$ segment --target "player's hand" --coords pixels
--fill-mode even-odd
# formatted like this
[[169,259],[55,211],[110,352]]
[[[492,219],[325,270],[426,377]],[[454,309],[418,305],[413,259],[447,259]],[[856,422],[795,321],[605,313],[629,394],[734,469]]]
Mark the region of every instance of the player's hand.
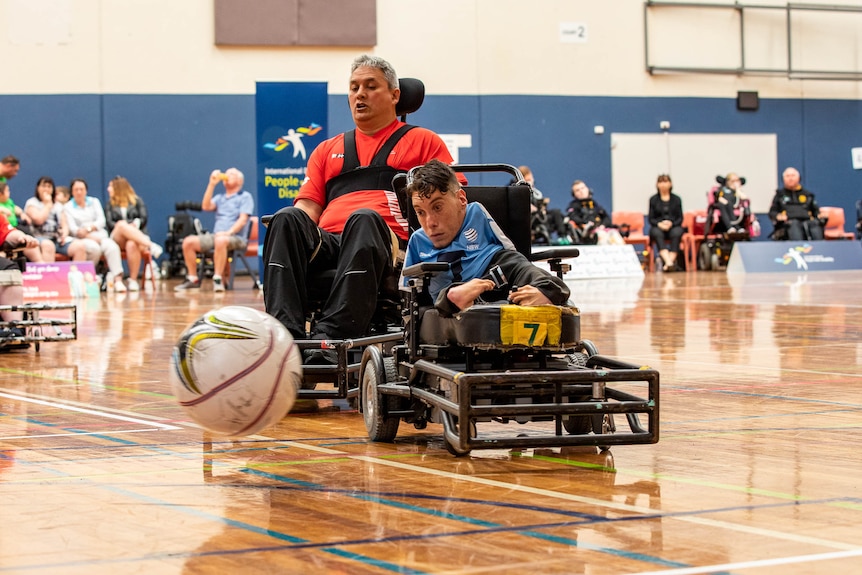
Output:
[[218,183],[221,179],[221,171],[217,169],[212,171],[209,179],[211,185],[214,185]]
[[529,306],[544,305],[550,304],[552,303],[542,292],[532,285],[526,285],[510,292],[509,297],[509,301],[517,305]]
[[447,298],[460,309],[464,309],[472,305],[473,303],[481,294],[494,288],[494,282],[488,279],[476,278],[463,284],[451,287],[447,292]]
[[36,247],[40,244],[37,239],[29,235],[25,234],[21,234],[21,236],[18,242],[20,246],[24,248],[29,248]]

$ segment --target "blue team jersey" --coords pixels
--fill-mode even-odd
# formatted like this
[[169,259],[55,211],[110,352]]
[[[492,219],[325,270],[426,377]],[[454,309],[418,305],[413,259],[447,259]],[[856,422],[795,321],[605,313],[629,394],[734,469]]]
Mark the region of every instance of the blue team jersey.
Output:
[[[405,267],[418,263],[439,262],[450,262],[449,271],[438,274],[432,278],[429,288],[430,294],[435,300],[442,289],[454,283],[461,283],[484,275],[494,254],[503,249],[515,250],[514,244],[505,235],[481,204],[474,202],[467,205],[465,219],[457,235],[450,245],[440,249],[435,248],[423,230],[413,233],[409,240],[404,263]],[[403,276],[400,283],[402,287],[407,287]]]

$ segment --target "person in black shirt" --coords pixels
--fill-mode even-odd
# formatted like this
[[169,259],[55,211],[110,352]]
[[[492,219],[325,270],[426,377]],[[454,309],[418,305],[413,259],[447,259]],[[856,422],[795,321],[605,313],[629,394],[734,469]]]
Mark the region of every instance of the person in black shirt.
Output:
[[649,233],[650,239],[662,259],[664,271],[675,271],[677,267],[680,243],[684,230],[682,226],[683,218],[682,202],[680,197],[672,193],[673,184],[669,174],[659,174],[656,184],[657,193],[649,199],[648,219],[650,226]]
[[770,237],[775,240],[787,240],[798,241],[823,239],[823,225],[819,219],[819,209],[813,193],[801,186],[799,171],[792,167],[788,167],[783,173],[783,188],[777,190],[773,199],[769,214],[770,219],[774,226],[774,230]]
[[594,200],[592,192],[582,180],[574,180],[572,187],[573,199],[568,206],[566,216],[567,221],[571,228],[575,244],[594,244],[599,243],[599,232],[612,227],[611,217],[605,209]]

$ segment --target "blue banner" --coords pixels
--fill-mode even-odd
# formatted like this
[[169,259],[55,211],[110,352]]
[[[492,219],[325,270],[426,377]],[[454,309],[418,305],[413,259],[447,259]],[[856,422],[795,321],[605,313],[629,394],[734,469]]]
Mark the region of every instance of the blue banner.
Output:
[[821,241],[804,242],[784,241],[738,242],[734,243],[727,269],[727,273],[780,272],[808,272],[862,269],[862,245],[857,241]]
[[[256,87],[255,107],[258,174],[257,212],[260,216],[271,215],[283,207],[292,205],[306,174],[307,158],[316,147],[327,138],[328,99],[326,83],[290,82],[257,82]],[[260,245],[263,246],[265,228],[261,227]]]

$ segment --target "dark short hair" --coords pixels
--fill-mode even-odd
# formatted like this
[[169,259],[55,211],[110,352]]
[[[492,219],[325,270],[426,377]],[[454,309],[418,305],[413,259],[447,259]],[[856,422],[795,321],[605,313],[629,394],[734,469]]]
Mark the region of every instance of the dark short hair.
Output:
[[34,192],[34,197],[39,199],[39,188],[42,183],[47,183],[51,185],[52,189],[52,200],[56,193],[56,187],[54,181],[51,177],[47,176],[42,176],[37,180]]
[[414,194],[427,199],[436,191],[444,194],[450,191],[454,193],[461,187],[456,175],[450,166],[436,159],[432,159],[424,165],[411,170],[408,176],[408,183],[405,189],[407,196],[412,198]]
[[8,155],[1,160],[0,159],[0,163],[8,165],[19,165],[20,163],[19,159],[12,155]]
[[88,191],[88,185],[86,181],[82,178],[76,178],[72,179],[68,187],[71,195],[71,191],[74,186],[75,183],[80,182],[84,185],[86,191]]

